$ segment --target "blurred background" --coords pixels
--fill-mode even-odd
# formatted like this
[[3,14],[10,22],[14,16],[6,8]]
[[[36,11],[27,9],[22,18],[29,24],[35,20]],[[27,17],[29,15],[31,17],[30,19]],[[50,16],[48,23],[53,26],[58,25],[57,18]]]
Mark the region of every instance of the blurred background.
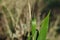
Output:
[[40,26],[41,22],[47,15],[50,10],[49,26],[48,31],[46,39],[49,40],[60,40],[60,0],[0,0],[0,40],[26,40],[27,38],[27,31],[29,33],[31,30],[31,23],[33,19],[36,19],[36,28],[39,32],[40,29]]

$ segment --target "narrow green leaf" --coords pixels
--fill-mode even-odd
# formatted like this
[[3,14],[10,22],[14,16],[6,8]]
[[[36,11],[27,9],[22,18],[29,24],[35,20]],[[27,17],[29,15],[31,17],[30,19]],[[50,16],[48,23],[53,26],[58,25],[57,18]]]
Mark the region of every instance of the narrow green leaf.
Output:
[[46,37],[48,29],[49,19],[50,11],[47,16],[43,21],[41,25],[41,28],[39,34],[38,40],[46,40]]
[[37,32],[35,32],[34,37],[33,36],[34,40],[36,40],[37,34]]
[[36,31],[36,19],[33,19],[32,22],[32,29],[31,27],[32,31],[32,32],[33,37]]
[[32,29],[31,27],[32,31],[32,40],[36,40],[36,19],[33,19],[32,22]]

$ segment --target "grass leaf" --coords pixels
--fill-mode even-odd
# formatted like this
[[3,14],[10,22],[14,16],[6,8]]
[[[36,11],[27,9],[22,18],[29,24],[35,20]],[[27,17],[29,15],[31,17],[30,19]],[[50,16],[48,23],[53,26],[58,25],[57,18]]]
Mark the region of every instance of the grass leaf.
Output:
[[47,31],[48,31],[49,19],[50,12],[49,12],[46,18],[42,21],[41,28],[39,34],[38,40],[46,40]]
[[35,17],[32,21],[32,28],[31,26],[32,32],[32,40],[36,40],[36,21]]
[[34,37],[34,35],[36,31],[36,19],[33,19],[32,22],[32,34]]

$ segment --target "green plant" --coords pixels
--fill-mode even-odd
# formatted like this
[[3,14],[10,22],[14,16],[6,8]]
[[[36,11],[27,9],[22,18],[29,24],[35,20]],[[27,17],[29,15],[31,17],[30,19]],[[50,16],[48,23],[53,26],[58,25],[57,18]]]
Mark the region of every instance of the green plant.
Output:
[[47,31],[48,31],[49,19],[50,12],[49,12],[46,18],[42,21],[41,26],[41,30],[40,28],[38,40],[46,40]]
[[36,40],[36,21],[35,17],[32,21],[32,29],[31,27],[32,31],[32,40]]
[[[47,31],[48,31],[49,20],[50,10],[46,18],[42,21],[41,26],[41,28],[39,32],[39,36],[38,36],[37,40],[46,40]],[[33,19],[32,22],[32,29],[31,27],[32,33],[32,40],[36,40],[36,34],[37,36],[36,31],[36,19]],[[30,39],[31,38],[27,39],[30,40]],[[30,36],[29,35],[29,37],[30,37]]]

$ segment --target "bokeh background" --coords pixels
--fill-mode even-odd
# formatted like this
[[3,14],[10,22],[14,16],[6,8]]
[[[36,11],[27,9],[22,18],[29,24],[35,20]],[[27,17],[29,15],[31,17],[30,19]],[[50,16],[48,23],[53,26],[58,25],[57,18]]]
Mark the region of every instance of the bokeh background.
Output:
[[36,19],[36,29],[39,30],[40,30],[40,24],[42,20],[46,17],[50,9],[50,15],[49,22],[49,26],[47,35],[46,39],[47,37],[47,40],[60,40],[60,0],[0,0],[0,40],[26,40],[26,33],[28,32],[29,33],[31,29],[31,21],[34,19]]

